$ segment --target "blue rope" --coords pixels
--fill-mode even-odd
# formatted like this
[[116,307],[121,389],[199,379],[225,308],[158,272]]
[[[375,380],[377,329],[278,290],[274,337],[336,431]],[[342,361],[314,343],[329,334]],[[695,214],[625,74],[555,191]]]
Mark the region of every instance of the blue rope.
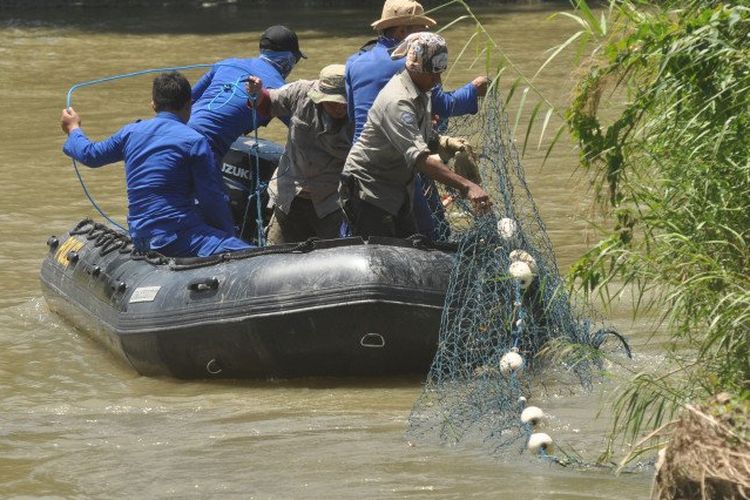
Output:
[[261,247],[265,246],[265,237],[263,229],[261,192],[262,186],[260,175],[259,149],[259,145],[256,104],[256,96],[253,96],[253,107],[252,111],[254,130],[254,136],[255,142],[253,150],[255,161],[255,170],[256,188],[255,192],[256,204],[256,227],[258,235],[257,241],[257,245]]
[[129,234],[128,229],[124,227],[108,216],[99,206],[96,202],[93,197],[88,190],[86,185],[80,173],[76,160],[72,158],[72,162],[74,169],[74,171],[82,187],[83,191],[85,195],[89,201],[99,214],[111,224],[116,227],[123,231],[125,234]]
[[190,69],[213,67],[213,65],[209,64],[193,64],[195,65],[180,66],[161,68],[157,68],[128,73],[110,76],[78,83],[75,84],[68,90],[66,102],[67,107],[70,107],[72,99],[73,92],[79,88],[85,87],[111,81],[143,75],[152,73]]
[[[149,69],[133,72],[109,76],[87,81],[77,83],[70,87],[66,96],[66,109],[71,107],[73,93],[80,88],[123,79],[155,73],[203,68],[209,68],[215,66],[226,66],[244,70],[245,69],[237,65],[223,63],[209,64],[202,63],[189,65]],[[99,214],[112,225],[129,234],[128,229],[109,217],[100,207],[88,189],[78,167],[76,160],[72,159],[73,168],[85,195],[89,201]],[[247,95],[239,84],[246,76],[242,76],[236,81],[226,85],[230,85],[232,89],[232,93],[217,109],[219,109],[230,101],[236,94],[237,87],[239,88],[247,99]],[[256,168],[256,176],[259,172],[259,160],[257,152],[257,119],[255,111],[253,109],[253,123],[256,128],[255,134],[256,144],[255,150]],[[259,177],[256,177],[256,193],[260,188],[260,182]],[[218,96],[218,94],[209,104],[209,110]],[[262,232],[262,220],[259,224],[260,232]],[[260,200],[257,205],[260,206]]]
[[257,127],[257,96],[251,93],[247,98],[252,101],[252,112],[255,142],[251,148],[255,161],[254,169],[255,189],[248,197],[243,216],[242,226],[240,232],[241,237],[244,233],[247,222],[251,202],[255,197],[256,207],[256,220],[257,246],[261,247],[265,246],[265,235],[263,229],[262,210],[262,201],[261,196],[263,191],[267,185],[261,182],[260,175],[259,146],[259,141]]
[[[239,89],[241,93],[239,97],[246,101],[250,97],[241,86],[240,83],[246,81],[246,76],[243,75],[234,82],[230,83],[224,84],[223,88],[224,92],[229,92],[231,89],[231,94],[217,107],[213,109],[213,105],[218,98],[224,94],[218,94],[209,102],[208,109],[211,111],[217,111],[232,100],[237,94],[237,90]],[[257,125],[255,118],[253,124]],[[255,111],[253,111],[253,115],[255,115]]]
[[525,324],[526,316],[525,310],[523,306],[521,290],[520,284],[518,280],[514,280],[514,309],[516,310],[517,314],[512,330],[513,348],[518,348]]

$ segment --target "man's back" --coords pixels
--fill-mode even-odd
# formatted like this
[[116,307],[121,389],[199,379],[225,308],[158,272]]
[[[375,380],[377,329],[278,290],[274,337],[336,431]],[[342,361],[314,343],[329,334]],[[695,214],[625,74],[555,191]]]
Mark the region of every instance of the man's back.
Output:
[[270,93],[272,111],[274,116],[291,115],[286,148],[280,160],[277,173],[277,193],[275,201],[285,212],[289,211],[290,206],[300,187],[307,191],[315,209],[317,216],[322,217],[339,208],[337,189],[342,169],[351,145],[352,125],[346,118],[338,122],[331,119],[319,105],[309,96],[308,92],[317,88],[318,81],[310,80],[298,80]]
[[404,68],[404,59],[391,60],[390,51],[396,43],[383,38],[372,46],[368,46],[352,56],[347,60],[346,69],[347,98],[348,102],[350,119],[354,124],[354,141],[358,138],[366,122],[368,113],[379,92],[393,76]]
[[[74,130],[64,148],[65,152],[91,167],[96,167],[117,161],[124,161],[127,187],[129,231],[134,239],[151,238],[157,233],[165,233],[186,229],[207,222],[221,229],[233,229],[221,188],[219,172],[213,167],[213,158],[205,138],[200,134],[180,121],[174,113],[160,112],[152,119],[135,122],[125,126],[109,138],[100,142],[90,143],[81,129]],[[201,208],[195,205],[195,198],[201,202]]]
[[[188,125],[204,135],[208,140],[218,163],[222,159],[237,138],[254,129],[252,112],[247,106],[247,99],[242,80],[251,75],[260,77],[267,88],[277,88],[285,84],[282,74],[268,62],[259,58],[248,59],[230,58],[217,63],[193,87],[192,96],[193,104],[191,117]],[[271,118],[257,115],[256,127],[267,124]]]
[[169,220],[187,227],[203,222],[193,200],[195,188],[190,169],[190,164],[196,161],[192,153],[198,154],[205,139],[197,132],[181,122],[168,113],[159,113],[154,119],[143,121],[124,127],[125,141],[124,155],[130,218],[130,223],[136,231],[142,227],[148,227],[158,220],[163,221]]

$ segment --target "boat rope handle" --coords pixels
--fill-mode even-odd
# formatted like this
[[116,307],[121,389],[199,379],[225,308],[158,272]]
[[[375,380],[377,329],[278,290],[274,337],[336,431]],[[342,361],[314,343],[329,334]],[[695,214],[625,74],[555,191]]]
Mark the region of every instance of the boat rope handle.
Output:
[[[237,65],[222,63],[208,64],[204,63],[196,64],[148,69],[132,72],[108,76],[92,80],[77,83],[70,87],[66,95],[66,110],[71,107],[73,93],[80,88],[86,87],[133,77],[156,73],[204,68],[210,68],[216,66],[222,66],[231,67],[245,71],[245,69]],[[71,159],[74,172],[81,186],[86,197],[98,213],[111,224],[121,230],[126,234],[129,234],[128,229],[114,220],[106,214],[96,201],[90,192],[80,172],[76,159]],[[232,88],[232,94],[221,104],[215,109],[219,109],[235,96],[236,88],[239,87],[239,80],[229,84]],[[257,126],[257,119],[254,114],[253,120],[253,124]],[[256,165],[260,162],[255,151]],[[216,96],[209,105],[209,110],[216,99]],[[256,145],[257,143],[257,129],[256,131]],[[245,89],[241,89],[243,93]]]

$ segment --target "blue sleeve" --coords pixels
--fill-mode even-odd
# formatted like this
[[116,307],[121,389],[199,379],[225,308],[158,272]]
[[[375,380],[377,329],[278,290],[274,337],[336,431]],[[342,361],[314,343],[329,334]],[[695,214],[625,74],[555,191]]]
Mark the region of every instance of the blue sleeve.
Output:
[[439,115],[442,118],[471,114],[475,114],[478,110],[478,97],[474,86],[471,82],[453,91],[444,92],[441,85],[432,90],[432,112]]
[[195,197],[198,201],[201,212],[207,224],[224,231],[233,236],[235,234],[233,221],[229,206],[228,200],[224,191],[220,170],[216,168],[213,155],[206,139],[200,139],[191,147],[190,162],[190,170],[195,191]]
[[123,160],[124,134],[122,129],[104,141],[98,142],[91,142],[80,128],[71,131],[64,145],[63,150],[65,154],[89,167],[94,168],[100,167],[107,164]]
[[215,72],[215,67],[212,67],[208,72],[204,74],[198,82],[193,86],[192,91],[192,103],[195,103],[202,95],[208,87],[212,80]]
[[355,122],[355,115],[353,94],[351,82],[351,70],[350,72],[351,65],[349,60],[345,67],[345,86],[347,103],[347,107],[350,124]]

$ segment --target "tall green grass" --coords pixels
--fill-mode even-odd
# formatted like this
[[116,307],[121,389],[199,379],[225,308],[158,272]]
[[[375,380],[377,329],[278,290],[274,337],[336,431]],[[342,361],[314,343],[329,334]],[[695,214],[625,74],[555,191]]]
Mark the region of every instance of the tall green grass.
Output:
[[[585,0],[572,0],[574,12],[559,12],[556,17],[572,21],[579,29],[559,46],[550,48],[550,56],[532,79],[523,75],[487,32],[464,0],[454,0],[435,8],[460,5],[466,12],[444,28],[459,22],[473,22],[477,29],[458,53],[458,59],[471,56],[475,62],[484,60],[488,73],[497,77],[509,69],[517,76],[506,93],[507,100],[520,99],[515,123],[526,106],[535,103],[527,131],[514,130],[524,150],[535,138],[528,133],[537,121],[544,120],[538,140],[540,145],[552,115],[562,116],[580,151],[580,163],[591,181],[595,204],[605,221],[600,241],[575,263],[569,281],[585,294],[597,294],[607,303],[628,294],[634,298],[635,315],[657,311],[668,332],[666,352],[670,368],[666,373],[637,373],[620,391],[613,408],[614,417],[610,445],[618,438],[631,440],[656,429],[675,416],[686,403],[703,400],[720,391],[731,391],[747,402],[750,398],[750,7],[748,0],[733,3],[705,0],[660,1],[612,0],[602,9],[591,9]],[[554,107],[534,85],[534,78],[561,53],[576,50],[580,64],[577,86],[567,111]],[[563,131],[559,128],[545,156],[550,157]],[[611,445],[601,459],[610,460]]]
[[744,399],[750,398],[750,10],[744,1],[731,4],[706,0],[668,1],[655,5],[647,2],[612,0],[605,26],[591,29],[592,14],[584,2],[578,2],[582,30],[587,33],[589,56],[567,115],[567,123],[580,148],[580,162],[591,175],[598,205],[610,222],[600,241],[575,264],[571,278],[586,293],[598,293],[609,301],[634,288],[636,311],[659,310],[668,329],[667,355],[675,369],[665,374],[637,373],[616,399],[613,435],[631,439],[656,428],[675,415],[685,403],[700,400],[721,391],[732,391]]

